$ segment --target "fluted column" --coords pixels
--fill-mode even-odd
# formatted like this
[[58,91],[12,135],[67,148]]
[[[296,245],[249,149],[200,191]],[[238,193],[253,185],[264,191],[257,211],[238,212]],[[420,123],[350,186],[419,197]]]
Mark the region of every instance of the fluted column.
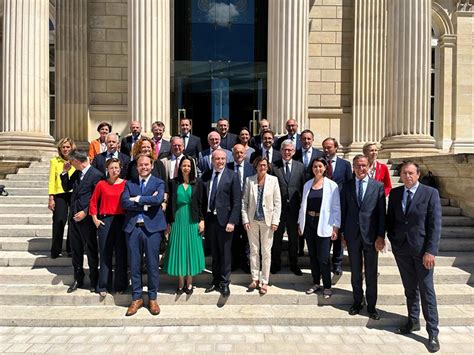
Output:
[[87,26],[87,0],[62,0],[56,2],[57,19],[56,26],[56,138],[60,139],[67,136],[79,142],[86,142],[88,133],[88,81]]
[[4,151],[49,150],[53,147],[54,140],[49,134],[49,0],[4,0],[3,37],[2,88],[2,116],[0,120],[0,149],[3,155],[8,154]]
[[268,29],[268,66],[267,71],[268,75],[267,94],[267,117],[270,121],[276,134],[286,133],[285,128],[286,119],[293,118],[298,122],[300,128],[307,127],[307,69],[309,18],[309,0],[270,0],[269,4]]
[[151,131],[151,123],[157,120],[163,121],[166,127],[170,127],[170,0],[129,0],[128,15],[128,27],[129,41],[128,48],[129,68],[128,72],[129,84],[128,102],[130,118],[141,122],[145,131]]
[[353,107],[352,142],[349,147],[352,152],[360,152],[367,141],[378,142],[383,138],[385,130],[385,83],[386,53],[386,0],[355,0],[354,30],[353,83]]
[[388,45],[387,52],[386,131],[382,144],[384,153],[391,155],[416,155],[435,152],[435,140],[430,136],[429,127],[430,99],[430,64],[431,42],[431,0],[399,0],[397,1],[388,1],[388,25],[387,32]]

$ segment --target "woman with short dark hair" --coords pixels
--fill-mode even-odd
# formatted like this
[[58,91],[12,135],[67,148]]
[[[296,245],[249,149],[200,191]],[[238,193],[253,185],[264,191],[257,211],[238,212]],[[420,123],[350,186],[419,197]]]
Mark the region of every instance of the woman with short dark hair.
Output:
[[99,133],[99,137],[91,142],[89,147],[88,156],[91,163],[95,156],[106,151],[107,150],[106,139],[107,134],[112,131],[112,125],[109,123],[104,121],[100,122],[97,128],[97,132]]

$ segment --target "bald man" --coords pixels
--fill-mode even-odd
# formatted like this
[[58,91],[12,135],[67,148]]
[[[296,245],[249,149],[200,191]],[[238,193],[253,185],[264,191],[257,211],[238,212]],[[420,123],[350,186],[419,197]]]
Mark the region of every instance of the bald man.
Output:
[[129,128],[130,130],[130,134],[122,139],[120,148],[120,152],[127,155],[133,160],[132,154],[131,154],[133,147],[133,146],[141,137],[141,133],[142,127],[140,122],[135,120],[130,122]]
[[299,133],[297,133],[298,129],[298,124],[296,120],[292,118],[291,118],[287,120],[286,125],[287,135],[282,136],[278,138],[275,145],[275,149],[280,150],[283,141],[287,140],[287,139],[292,141],[295,145],[295,151],[301,149],[301,138]]

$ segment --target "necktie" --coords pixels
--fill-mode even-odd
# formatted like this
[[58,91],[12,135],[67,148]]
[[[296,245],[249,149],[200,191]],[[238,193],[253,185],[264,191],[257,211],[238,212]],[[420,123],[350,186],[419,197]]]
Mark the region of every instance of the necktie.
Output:
[[[140,179],[140,196],[144,196],[143,195],[145,188],[145,179]],[[139,222],[144,220],[143,213],[139,213],[137,219]]]
[[286,164],[285,169],[285,177],[288,182],[290,179],[290,171],[289,162],[284,163]]
[[306,169],[308,166],[309,161],[308,160],[308,155],[309,151],[307,150],[305,150],[304,153],[303,158],[303,162]]
[[173,174],[173,178],[177,178],[178,174],[179,166],[179,160],[177,157],[175,160],[175,165]]
[[161,140],[155,140],[155,147],[157,159],[159,157],[160,149],[160,144]]
[[330,159],[329,158],[328,163],[327,175],[329,179],[332,179],[333,173],[332,163],[332,159]]
[[409,209],[411,205],[412,199],[412,192],[410,190],[406,190],[407,196],[405,208],[405,215],[408,214]]
[[363,198],[363,180],[359,180],[358,194],[357,199],[358,197],[358,202],[359,206],[361,206]]
[[242,179],[241,165],[237,164],[236,165],[236,172],[238,173],[239,179],[239,181],[242,189],[243,182]]
[[270,162],[269,151],[270,150],[266,150],[266,158],[268,161],[269,162]]
[[215,202],[217,194],[218,184],[218,177],[219,173],[220,172],[216,171],[214,177],[212,185],[212,189],[210,197],[209,208],[211,212],[214,212],[215,208]]
[[188,143],[188,135],[182,135],[182,138],[184,143],[184,147],[186,148]]

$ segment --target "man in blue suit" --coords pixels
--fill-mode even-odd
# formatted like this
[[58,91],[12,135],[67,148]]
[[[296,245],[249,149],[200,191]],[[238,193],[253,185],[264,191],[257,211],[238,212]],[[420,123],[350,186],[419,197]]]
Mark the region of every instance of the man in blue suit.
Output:
[[[338,143],[336,139],[328,136],[322,143],[323,150],[328,164],[327,171],[327,176],[339,185],[339,189],[341,190],[343,184],[352,179],[352,171],[351,164],[345,160],[337,157]],[[332,270],[335,275],[342,275],[342,271],[343,251],[341,243],[341,237],[339,236],[337,240],[331,242],[333,250],[332,261]]]
[[212,154],[212,170],[208,170],[202,177],[202,181],[204,185],[208,201],[206,211],[203,211],[205,216],[205,238],[209,239],[212,257],[212,269],[213,279],[212,283],[205,291],[206,293],[214,291],[221,292],[222,296],[227,297],[231,294],[229,289],[231,269],[231,253],[232,239],[235,225],[239,223],[241,208],[241,197],[242,195],[238,175],[234,172],[226,167],[226,155],[225,151],[221,149],[217,149]]
[[163,232],[167,226],[164,214],[161,208],[164,199],[165,185],[164,181],[152,175],[153,162],[149,156],[140,155],[137,159],[138,180],[127,181],[121,200],[122,206],[126,211],[124,230],[126,234],[129,253],[132,285],[132,302],[127,311],[126,316],[134,315],[143,305],[141,275],[142,254],[145,254],[148,274],[148,286],[149,310],[152,315],[157,315],[161,312],[156,300],[159,284],[159,250]]
[[421,299],[421,306],[426,323],[427,332],[429,337],[427,347],[430,352],[437,352],[440,348],[438,337],[438,316],[436,296],[433,281],[433,274],[435,263],[435,258],[438,253],[441,234],[442,213],[439,195],[436,189],[419,183],[420,171],[418,165],[412,161],[405,161],[401,167],[401,179],[404,185],[390,191],[386,222],[386,229],[401,276],[407,302],[408,316],[408,322],[397,330],[401,333],[407,334],[420,329],[419,317],[420,313],[420,297]]
[[342,216],[341,233],[348,250],[351,270],[351,281],[353,292],[353,304],[350,308],[349,315],[357,315],[363,307],[362,271],[364,268],[366,287],[367,311],[371,319],[379,320],[380,316],[376,309],[377,291],[378,253],[384,248],[385,224],[385,202],[384,187],[382,183],[369,178],[368,173],[368,159],[363,155],[356,155],[353,160],[355,177],[344,184],[341,193],[341,212]]
[[120,178],[124,179],[126,177],[130,161],[130,157],[118,151],[119,137],[114,133],[108,133],[106,139],[107,151],[104,152],[95,156],[92,162],[92,166],[98,170],[103,173],[103,177],[105,180],[107,176],[106,167],[106,162],[111,158],[116,158],[120,160],[121,166]]
[[213,131],[208,134],[208,138],[209,148],[201,152],[199,156],[198,163],[198,172],[200,176],[207,171],[212,170],[213,166],[212,161],[212,154],[215,150],[220,149],[224,151],[226,155],[226,162],[232,162],[233,158],[232,157],[232,152],[228,150],[224,149],[220,146],[221,141],[221,137],[217,131]]

